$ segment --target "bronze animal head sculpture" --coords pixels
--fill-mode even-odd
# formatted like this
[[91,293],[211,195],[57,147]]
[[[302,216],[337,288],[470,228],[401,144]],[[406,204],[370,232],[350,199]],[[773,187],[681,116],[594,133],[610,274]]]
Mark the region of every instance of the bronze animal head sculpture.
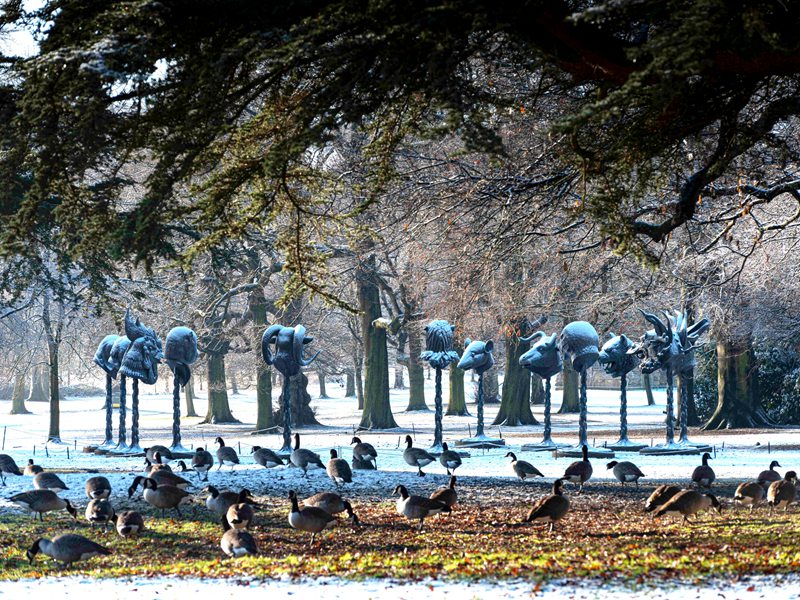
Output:
[[312,342],[313,338],[305,335],[306,329],[302,324],[295,327],[286,327],[276,324],[271,326],[264,332],[261,343],[263,360],[269,365],[274,365],[279,372],[288,377],[299,374],[301,367],[310,365],[318,355],[319,351],[307,360],[304,356],[304,346]]
[[117,335],[106,335],[100,343],[93,359],[94,363],[101,367],[107,374],[117,374],[113,366],[110,362],[111,352],[115,342],[121,337]]
[[639,357],[635,354],[628,353],[635,344],[625,335],[617,335],[610,333],[609,338],[602,347],[599,355],[598,362],[603,366],[606,373],[614,377],[622,377],[637,367],[640,361]]
[[198,357],[197,336],[193,330],[184,326],[179,326],[171,329],[167,335],[165,343],[165,349],[164,353],[166,362],[172,371],[180,386],[185,386],[191,376],[190,365],[194,363]]
[[524,342],[534,342],[531,348],[519,358],[519,364],[541,377],[545,379],[552,377],[561,371],[563,367],[563,362],[559,348],[556,333],[548,337],[544,332],[540,331],[526,338],[520,338]]
[[124,356],[119,371],[123,375],[141,380],[144,384],[153,385],[157,381],[158,373],[157,369],[160,360],[164,358],[161,340],[157,336],[154,330],[143,325],[138,319],[134,320],[128,309],[125,316],[125,323],[126,337],[131,340],[131,344]]
[[457,368],[464,370],[474,370],[478,375],[482,375],[486,371],[494,365],[493,349],[494,345],[492,340],[484,341],[477,340],[472,342],[468,337],[465,341],[465,349],[458,363]]
[[599,337],[595,329],[590,323],[583,321],[574,321],[565,326],[560,335],[560,349],[563,355],[571,357],[573,368],[580,373],[587,371],[597,360],[599,356]]
[[706,317],[689,326],[686,311],[675,311],[674,316],[664,311],[665,321],[654,314],[641,311],[647,321],[654,325],[654,329],[648,331],[643,335],[638,343],[628,350],[628,354],[635,354],[642,360],[641,371],[646,374],[654,373],[660,369],[668,367],[677,373],[694,370],[695,360],[694,352],[698,338],[710,328],[710,322]]
[[433,320],[425,327],[426,337],[426,350],[419,356],[434,368],[444,369],[451,363],[459,360],[459,355],[453,350],[453,334],[456,328],[445,320]]

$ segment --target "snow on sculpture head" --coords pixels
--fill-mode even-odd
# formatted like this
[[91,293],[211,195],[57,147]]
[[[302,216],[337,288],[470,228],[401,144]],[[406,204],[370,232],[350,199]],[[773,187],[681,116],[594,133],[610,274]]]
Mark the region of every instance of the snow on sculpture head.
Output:
[[574,321],[565,326],[560,335],[560,348],[562,355],[571,357],[573,368],[580,373],[586,372],[597,360],[599,356],[599,337],[595,329],[590,323],[583,321]]
[[[297,375],[302,367],[310,365],[318,355],[319,351],[309,359],[304,358],[304,346],[312,342],[313,338],[305,335],[306,329],[302,324],[295,327],[286,327],[276,324],[269,327],[262,336],[262,355],[266,365],[274,365],[277,370],[287,377]],[[273,344],[275,348],[274,354],[272,350]]]
[[634,347],[634,343],[625,335],[617,335],[610,333],[609,338],[602,347],[599,356],[598,361],[604,368],[605,372],[613,377],[622,377],[634,369],[639,365],[639,357],[635,354],[629,353],[629,350]]
[[121,337],[113,334],[105,336],[98,346],[96,353],[93,359],[94,363],[101,367],[109,375],[113,372],[115,377],[116,371],[109,361],[114,343]]
[[426,350],[419,356],[425,360],[434,368],[444,369],[451,363],[459,360],[459,355],[453,350],[453,334],[456,328],[445,320],[433,320],[425,327],[426,337]]
[[458,363],[457,368],[464,370],[474,370],[478,375],[482,375],[483,373],[494,365],[493,349],[494,345],[492,340],[485,341],[471,341],[468,337],[465,341],[465,349]]
[[548,337],[544,332],[540,331],[526,338],[520,338],[524,342],[534,342],[533,346],[519,358],[519,364],[539,376],[545,379],[552,377],[561,371],[563,367],[563,363],[559,349],[557,337],[555,333]]
[[193,330],[184,326],[178,326],[170,330],[166,337],[164,355],[167,363],[174,375],[180,386],[184,386],[188,383],[191,373],[189,366],[195,362],[198,357],[197,336]]

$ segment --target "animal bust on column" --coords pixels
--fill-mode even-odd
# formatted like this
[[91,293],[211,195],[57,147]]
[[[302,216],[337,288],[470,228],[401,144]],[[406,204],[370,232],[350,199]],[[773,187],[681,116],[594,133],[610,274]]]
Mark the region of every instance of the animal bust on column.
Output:
[[139,319],[134,320],[127,310],[125,317],[125,325],[126,337],[131,341],[131,345],[125,354],[119,372],[124,375],[142,381],[148,385],[153,385],[157,382],[159,361],[164,358],[162,343],[153,329],[144,326]]
[[609,338],[602,347],[597,361],[603,366],[605,373],[613,377],[623,377],[636,368],[639,364],[640,360],[637,354],[629,352],[636,345],[626,336],[609,333]]
[[694,371],[695,366],[695,345],[700,336],[710,328],[710,322],[706,317],[689,326],[686,312],[676,311],[674,316],[664,312],[664,321],[654,314],[641,311],[647,321],[654,325],[654,329],[647,331],[642,337],[639,343],[628,351],[632,354],[637,354],[642,360],[641,369],[643,373],[650,374],[668,366],[675,374]]
[[563,355],[571,357],[574,370],[583,374],[596,362],[599,356],[599,337],[595,329],[590,323],[582,321],[574,321],[565,326],[560,335],[560,349]]
[[[312,342],[313,338],[305,335],[306,330],[303,325],[298,325],[294,328],[281,326],[276,324],[271,326],[263,333],[261,346],[263,358],[266,364],[273,366],[286,377],[290,377],[299,374],[302,367],[310,365],[318,355],[319,351],[310,358],[304,358],[304,346]],[[273,354],[272,348],[274,344],[275,350]]]
[[557,336],[554,332],[551,336],[547,336],[544,332],[539,331],[522,341],[534,341],[532,347],[519,358],[519,364],[544,379],[548,379],[559,373],[563,368],[563,362],[559,348]]
[[453,334],[455,330],[455,326],[444,320],[433,320],[424,328],[426,333],[426,350],[419,356],[426,361],[434,368],[444,369],[451,363],[459,360],[459,356],[453,349]]
[[164,354],[166,362],[172,371],[179,385],[183,387],[187,384],[191,375],[190,365],[197,361],[198,355],[197,336],[193,330],[184,326],[178,326],[170,330],[166,338]]
[[113,429],[112,423],[113,405],[112,393],[113,385],[113,380],[117,372],[110,363],[110,358],[114,343],[121,337],[117,335],[106,335],[99,345],[93,360],[106,374],[106,400],[105,405],[106,417],[105,440],[101,447],[109,447],[113,445],[112,437]]
[[478,386],[477,416],[478,421],[475,441],[485,437],[484,434],[484,416],[483,407],[484,403],[483,380],[484,373],[494,365],[495,361],[492,353],[494,345],[492,340],[484,341],[477,340],[472,342],[468,337],[465,341],[465,349],[457,365],[459,369],[465,370],[474,370],[479,377]]

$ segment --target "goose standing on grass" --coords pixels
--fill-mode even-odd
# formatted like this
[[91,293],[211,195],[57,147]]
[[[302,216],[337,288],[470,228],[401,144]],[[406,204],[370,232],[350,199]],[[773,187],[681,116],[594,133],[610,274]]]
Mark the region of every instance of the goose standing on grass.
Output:
[[166,464],[175,459],[170,449],[162,445],[154,445],[144,449],[146,458],[154,464]]
[[310,545],[314,542],[315,535],[324,529],[333,525],[336,520],[334,516],[322,509],[311,506],[307,506],[301,509],[299,508],[297,496],[295,491],[291,490],[288,495],[291,505],[288,519],[290,526],[294,529],[312,533]]
[[682,491],[680,487],[673,485],[662,484],[655,489],[645,502],[645,512],[651,512],[663,505],[676,495]]
[[760,473],[757,479],[758,483],[766,487],[768,487],[772,482],[781,480],[781,476],[778,472],[774,470],[774,467],[780,467],[779,461],[773,460],[770,464],[768,469]]
[[100,476],[94,476],[86,480],[85,487],[85,491],[87,496],[90,500],[95,499],[107,499],[110,497],[112,489],[110,482],[106,477]]
[[254,461],[258,464],[268,469],[284,465],[283,459],[277,453],[270,449],[259,447],[261,446],[253,446],[252,451]]
[[135,511],[125,511],[114,515],[112,519],[120,536],[125,538],[136,537],[144,531],[144,521],[142,515]]
[[457,502],[457,493],[455,489],[456,479],[456,475],[450,475],[449,486],[440,487],[431,494],[430,499],[439,502],[446,504],[448,507],[452,508]]
[[197,447],[193,456],[192,457],[192,468],[198,475],[198,479],[200,479],[201,472],[204,476],[203,481],[208,481],[208,472],[213,466],[214,461],[212,455],[202,447]]
[[48,489],[56,493],[70,489],[66,485],[55,473],[47,472],[43,472],[34,476],[33,481],[34,488],[40,490]]
[[106,499],[93,499],[88,504],[85,510],[85,516],[90,525],[103,524],[106,530],[108,529],[108,522],[113,520],[115,512],[111,504]]
[[419,520],[419,525],[418,530],[422,529],[425,518],[442,512],[447,513],[451,513],[451,508],[443,502],[415,495],[409,495],[407,488],[401,484],[395,487],[394,493],[400,496],[396,502],[397,513],[405,517],[410,520]]
[[151,473],[149,477],[153,479],[160,485],[171,485],[186,490],[191,484],[189,481],[170,471],[158,470]]
[[360,522],[354,511],[350,502],[344,499],[338,494],[331,492],[321,492],[310,497],[304,500],[303,504],[308,507],[314,507],[322,509],[332,515],[336,515],[342,512],[346,512],[354,525],[358,525]]
[[191,494],[177,487],[170,485],[159,485],[155,479],[137,476],[128,491],[129,498],[131,497],[138,486],[140,482],[143,487],[143,497],[146,502],[156,508],[161,509],[161,516],[164,517],[166,509],[175,509],[179,517],[182,516],[180,509],[180,505],[191,503]]
[[26,553],[28,560],[32,564],[36,555],[40,552],[60,563],[66,568],[70,567],[72,563],[98,556],[110,555],[112,551],[82,536],[75,534],[62,534],[50,540],[40,538],[36,540]]
[[220,542],[220,546],[222,550],[228,557],[233,558],[248,555],[254,555],[259,554],[255,540],[251,534],[243,529],[232,528],[226,517],[222,517],[223,534]]
[[735,493],[734,498],[739,504],[750,507],[750,512],[752,513],[753,508],[762,502],[766,493],[764,487],[757,481],[743,483],[738,486]]
[[594,470],[588,458],[588,447],[584,444],[582,447],[582,460],[571,463],[564,472],[562,479],[579,485],[579,493],[582,493],[584,483],[590,479]]
[[325,465],[323,464],[319,455],[310,450],[300,447],[300,435],[295,433],[295,447],[290,456],[290,463],[295,466],[302,469],[306,478],[308,469],[326,469]]
[[659,508],[655,513],[655,517],[668,516],[682,516],[684,523],[691,523],[688,517],[699,513],[699,512],[713,508],[720,514],[722,510],[721,505],[718,500],[714,495],[701,493],[695,490],[683,490],[674,496]]
[[327,473],[336,485],[337,487],[345,483],[352,483],[352,472],[350,466],[345,459],[339,458],[336,449],[330,449],[330,459],[326,467]]
[[615,477],[622,485],[624,487],[625,483],[634,482],[638,490],[638,479],[645,476],[634,463],[627,461],[610,461],[607,465],[607,469],[613,469],[613,473]]
[[511,465],[514,472],[522,481],[529,477],[544,477],[544,475],[530,463],[526,461],[518,460],[514,452],[509,452],[504,456],[512,458]]
[[715,478],[715,474],[712,468],[708,465],[708,461],[712,456],[707,452],[702,455],[702,464],[694,469],[692,476],[692,481],[699,487],[703,487],[710,488]]
[[788,471],[781,480],[773,482],[769,487],[767,493],[767,502],[771,509],[783,507],[785,512],[790,504],[794,501],[796,496],[797,476],[795,471]]
[[6,475],[12,475],[21,476],[23,475],[19,468],[12,457],[6,454],[0,454],[0,479],[4,487],[6,484],[5,479]]
[[215,487],[209,485],[202,490],[211,494],[206,500],[206,505],[209,510],[220,516],[224,516],[232,505],[240,503],[245,503],[257,505],[248,489],[244,488],[238,492],[228,490],[220,491]]
[[436,458],[425,450],[413,447],[413,442],[411,436],[407,435],[405,439],[407,446],[403,453],[403,457],[406,463],[410,465],[418,468],[418,477],[424,477],[425,473],[421,469],[436,460]]
[[77,521],[77,511],[72,505],[69,500],[60,498],[56,493],[50,490],[42,489],[38,489],[17,494],[9,498],[9,501],[30,512],[35,518],[38,513],[39,520],[43,522],[43,513],[52,511],[65,510]]
[[553,533],[555,523],[563,518],[568,512],[570,505],[569,499],[563,495],[562,488],[563,483],[561,479],[558,479],[553,482],[552,494],[545,497],[535,502],[524,522],[545,523],[549,523],[549,532]]
[[44,470],[40,465],[36,465],[33,459],[28,459],[27,465],[25,467],[23,473],[27,476],[34,476],[38,474],[43,472]]
[[360,438],[354,436],[351,441],[351,444],[356,444],[353,448],[353,454],[356,459],[364,463],[372,463],[373,468],[377,470],[377,452],[373,445],[365,442],[362,442]]
[[238,465],[240,461],[236,452],[233,448],[225,445],[225,443],[221,437],[217,437],[214,442],[220,445],[217,451],[217,456],[219,464],[218,471],[224,465],[230,466],[232,471],[236,465]]
[[439,457],[439,461],[446,469],[448,475],[452,475],[456,469],[462,464],[462,459],[458,453],[449,449],[448,445],[445,441],[442,445],[443,450]]
[[254,511],[252,505],[244,502],[234,504],[229,507],[225,516],[230,525],[236,529],[247,529],[253,521],[254,517]]

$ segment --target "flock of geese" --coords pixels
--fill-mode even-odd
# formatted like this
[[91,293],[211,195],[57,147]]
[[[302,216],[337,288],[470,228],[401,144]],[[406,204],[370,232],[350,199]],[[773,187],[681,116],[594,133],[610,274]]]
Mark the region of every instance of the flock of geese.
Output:
[[[412,495],[404,484],[394,487],[397,513],[422,527],[426,518],[441,513],[450,513],[458,500],[455,471],[462,465],[461,456],[443,444],[439,457],[413,446],[412,437],[407,435],[403,458],[407,464],[417,469],[417,475],[424,478],[423,468],[438,460],[449,476],[449,485],[437,489],[428,497]],[[205,485],[207,510],[222,524],[221,549],[229,558],[259,553],[256,541],[249,531],[259,505],[248,488],[236,492]],[[161,511],[162,518],[171,509],[181,516],[180,507],[192,501],[191,482],[171,469],[172,452],[163,445],[145,449],[146,476],[136,476],[127,491],[131,499],[141,486],[143,501]],[[644,509],[655,517],[673,516],[691,522],[688,518],[710,509],[721,511],[720,501],[708,491],[715,479],[714,470],[707,464],[711,456],[706,452],[690,478],[696,489],[683,489],[674,485],[660,485],[646,500]],[[0,479],[5,486],[6,475],[32,476],[34,489],[13,495],[7,499],[42,521],[45,512],[65,510],[77,521],[77,508],[58,494],[68,488],[56,474],[44,470],[32,460],[21,471],[11,456],[0,454]],[[289,507],[288,522],[293,529],[311,534],[311,545],[317,534],[337,522],[337,516],[344,512],[355,526],[360,522],[350,502],[336,492],[321,492],[301,501],[292,489],[288,494]],[[546,524],[552,534],[556,523],[565,517],[570,509],[570,499],[563,493],[565,481],[577,485],[579,494],[593,473],[587,447],[582,446],[582,459],[571,463],[552,485],[552,493],[536,501],[525,518],[526,522]],[[138,536],[146,528],[142,513],[131,510],[116,512],[110,501],[112,490],[109,480],[102,476],[92,476],[84,484],[89,501],[83,515],[92,526],[114,524],[118,533],[125,538]],[[789,471],[782,477],[774,469],[781,466],[773,460],[769,467],[755,479],[738,485],[733,500],[752,509],[765,501],[772,508],[786,508],[796,499],[798,482],[795,471]],[[77,561],[112,553],[109,549],[79,534],[64,534],[51,539],[38,538],[26,552],[31,563],[39,552],[67,566]],[[332,449],[326,465],[317,453],[301,447],[299,434],[295,434],[295,446],[288,458],[288,464],[301,469],[305,478],[309,470],[324,469],[337,488],[353,481],[351,466]],[[191,457],[191,468],[183,461],[175,461],[178,471],[185,474],[192,472],[206,483],[215,461],[211,453],[199,446]],[[633,483],[638,488],[639,479],[646,475],[630,461],[610,461],[606,466],[622,485]],[[353,436],[353,461],[367,469],[377,469],[377,452],[372,445]],[[252,452],[254,461],[267,469],[287,464],[285,459],[271,450],[254,445]],[[236,450],[217,437],[216,469],[240,464]],[[544,476],[536,467],[508,452],[511,468],[520,480]]]

